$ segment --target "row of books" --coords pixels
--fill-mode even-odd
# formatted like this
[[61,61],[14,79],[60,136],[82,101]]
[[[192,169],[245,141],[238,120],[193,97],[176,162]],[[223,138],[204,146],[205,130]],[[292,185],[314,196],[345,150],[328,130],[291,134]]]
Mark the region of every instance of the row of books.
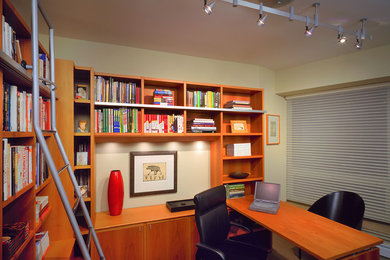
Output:
[[145,114],[144,117],[144,133],[183,133],[184,131],[184,117],[183,115],[179,115],[171,114],[173,115],[155,114]]
[[39,143],[37,141],[36,146],[36,176],[36,187],[38,187],[46,181],[49,177],[49,173],[47,163],[43,152]]
[[242,183],[237,183],[235,184],[225,184],[226,193],[226,197],[227,199],[243,197],[245,196],[245,185]]
[[78,143],[76,146],[76,165],[80,166],[85,165],[89,165],[90,159],[90,144],[86,142],[82,143]]
[[3,226],[2,249],[2,259],[11,259],[12,257],[15,253],[28,237],[30,232],[30,222],[28,221],[26,222],[18,222],[10,224],[4,224]]
[[2,40],[3,52],[20,64],[22,60],[22,56],[19,39],[18,41],[16,38],[16,33],[14,29],[5,21],[5,17],[3,15],[2,18]]
[[188,89],[187,94],[187,106],[196,107],[218,108],[220,107],[220,94],[219,92],[207,91],[189,91]]
[[141,104],[141,95],[140,86],[136,86],[136,83],[128,82],[123,82],[115,81],[115,79],[111,77],[107,79],[100,76],[95,76],[95,101],[100,102],[128,103],[133,104]]
[[39,66],[38,75],[39,77],[47,79],[50,79],[50,62],[48,56],[45,54],[41,53],[38,55],[39,59],[38,68]]
[[200,133],[212,133],[216,132],[216,128],[214,120],[212,119],[198,118],[196,118],[192,120],[191,119],[190,123],[187,128],[187,132]]
[[103,109],[95,109],[95,133],[138,133],[140,128],[139,128],[141,117],[141,110],[134,108],[107,108]]
[[[89,174],[88,170],[79,170],[78,169],[77,174],[75,174],[76,179],[79,186],[79,189],[83,197],[88,197],[88,196],[90,193],[90,187]],[[75,196],[76,198],[76,193]]]
[[235,109],[246,110],[252,110],[252,108],[250,104],[250,101],[236,100],[232,100],[225,103],[224,107],[227,108]]
[[[19,91],[17,85],[11,85],[4,81],[3,86],[4,90],[3,101],[3,130],[6,131],[32,132],[32,94],[25,91]],[[39,97],[39,123],[42,130],[50,130],[50,100],[43,99],[42,97]]]
[[32,146],[11,145],[6,137],[3,141],[3,199],[4,201],[14,195],[23,188],[32,182],[33,175],[32,168],[33,164],[32,159]]
[[155,89],[153,95],[153,100],[155,105],[173,106],[174,104],[174,98],[172,93],[171,90],[167,89]]

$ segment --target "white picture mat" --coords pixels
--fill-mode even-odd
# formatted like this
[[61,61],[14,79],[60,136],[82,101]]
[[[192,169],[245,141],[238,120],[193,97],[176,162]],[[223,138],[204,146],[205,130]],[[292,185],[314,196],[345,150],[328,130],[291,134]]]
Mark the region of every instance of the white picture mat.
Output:
[[268,127],[267,131],[268,137],[268,144],[276,144],[280,143],[279,136],[280,136],[279,133],[280,129],[279,128],[279,116],[268,115],[268,123],[267,127]]
[[[137,193],[156,191],[165,190],[170,190],[174,189],[174,155],[146,155],[144,156],[134,156],[134,192]],[[166,180],[160,180],[144,182],[143,179],[143,163],[159,163],[161,162],[166,162]]]

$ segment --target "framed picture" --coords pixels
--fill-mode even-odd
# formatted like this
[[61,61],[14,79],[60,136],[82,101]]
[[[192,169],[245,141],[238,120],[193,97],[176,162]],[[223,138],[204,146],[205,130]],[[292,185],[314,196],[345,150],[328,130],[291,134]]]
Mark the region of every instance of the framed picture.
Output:
[[245,120],[232,120],[230,121],[231,125],[231,132],[234,133],[248,133],[247,124]]
[[77,84],[75,87],[75,98],[81,100],[87,100],[88,98],[88,85],[81,84]]
[[268,114],[266,117],[267,131],[267,145],[278,144],[280,143],[280,116],[278,115],[272,115]]
[[160,151],[156,152],[130,152],[130,197],[161,194],[168,193],[177,193],[177,151]]

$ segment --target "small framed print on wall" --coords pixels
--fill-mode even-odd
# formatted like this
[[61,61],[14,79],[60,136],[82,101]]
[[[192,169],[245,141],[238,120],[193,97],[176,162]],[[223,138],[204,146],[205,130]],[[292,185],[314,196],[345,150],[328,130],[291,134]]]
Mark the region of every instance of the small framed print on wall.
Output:
[[280,142],[280,116],[278,115],[272,115],[268,114],[267,116],[266,114],[267,135],[267,145],[272,145],[281,143]]
[[152,151],[150,152],[130,152],[130,197],[158,194],[171,193],[177,193],[177,151]]

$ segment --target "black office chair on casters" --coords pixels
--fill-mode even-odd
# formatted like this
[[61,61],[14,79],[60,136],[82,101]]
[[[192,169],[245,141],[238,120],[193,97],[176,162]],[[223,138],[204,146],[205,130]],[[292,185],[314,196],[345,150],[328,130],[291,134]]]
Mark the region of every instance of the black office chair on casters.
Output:
[[[236,224],[230,222],[226,202],[226,192],[224,186],[217,186],[194,196],[195,208],[195,217],[197,228],[199,233],[200,241],[197,245],[198,250],[195,258],[199,260],[220,259],[266,259],[268,252],[259,244],[254,243],[250,244],[248,243],[247,237],[253,235],[253,233],[237,236],[233,238],[228,238],[229,231],[232,224],[240,226],[242,228],[246,229],[246,227]],[[239,241],[241,236],[244,241]]]
[[[361,230],[362,224],[365,208],[365,204],[363,199],[357,194],[352,192],[344,191],[338,191],[326,195],[317,200],[308,210],[309,211],[319,215],[343,224],[356,229]],[[299,258],[301,258],[301,250],[299,250]]]

